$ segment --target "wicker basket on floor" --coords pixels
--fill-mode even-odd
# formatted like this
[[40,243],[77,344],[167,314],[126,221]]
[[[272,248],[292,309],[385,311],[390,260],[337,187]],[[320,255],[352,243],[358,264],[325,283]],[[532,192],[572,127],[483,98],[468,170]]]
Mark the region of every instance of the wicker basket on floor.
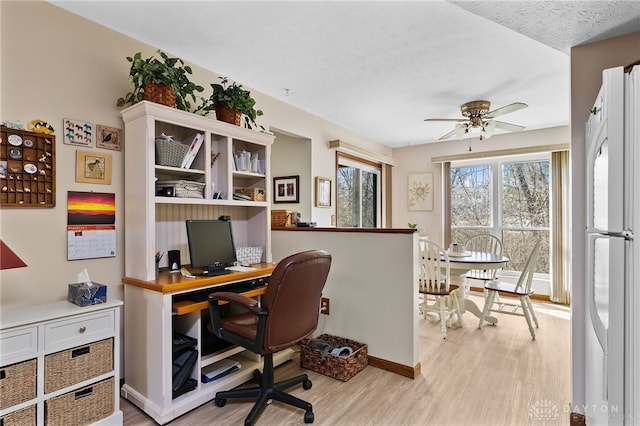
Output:
[[327,334],[321,334],[317,339],[327,342],[331,348],[344,347],[349,347],[354,351],[348,356],[337,356],[329,353],[322,360],[322,354],[320,350],[311,348],[303,342],[300,345],[300,364],[302,368],[306,368],[341,381],[346,382],[352,378],[366,367],[368,363],[368,354],[367,345],[356,341]]

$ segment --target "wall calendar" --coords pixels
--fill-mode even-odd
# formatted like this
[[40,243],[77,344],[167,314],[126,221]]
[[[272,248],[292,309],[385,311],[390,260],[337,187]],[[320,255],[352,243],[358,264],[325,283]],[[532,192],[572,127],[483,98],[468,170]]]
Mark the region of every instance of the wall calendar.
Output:
[[115,194],[109,193],[81,192],[68,191],[68,216],[67,233],[68,237],[67,260],[73,260],[108,257],[115,257],[116,252],[115,203]]

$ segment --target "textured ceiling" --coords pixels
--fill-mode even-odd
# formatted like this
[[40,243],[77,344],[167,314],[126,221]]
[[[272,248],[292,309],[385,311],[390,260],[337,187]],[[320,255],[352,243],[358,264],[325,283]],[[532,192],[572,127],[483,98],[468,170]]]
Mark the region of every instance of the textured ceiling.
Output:
[[526,102],[529,108],[500,117],[504,121],[536,129],[568,124],[570,119],[569,48],[576,45],[640,31],[640,1],[409,1],[335,1],[331,2],[219,1],[56,1],[52,3],[219,74],[228,76],[246,86],[293,105],[383,144],[394,147],[433,142],[453,128],[453,123],[424,122],[424,117],[460,118],[460,104],[477,99],[490,100],[493,109],[515,102]]

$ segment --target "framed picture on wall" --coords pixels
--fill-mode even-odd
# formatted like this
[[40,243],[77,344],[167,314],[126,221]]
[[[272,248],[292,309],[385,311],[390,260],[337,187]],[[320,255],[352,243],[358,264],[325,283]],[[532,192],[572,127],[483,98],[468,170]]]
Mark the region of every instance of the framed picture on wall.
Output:
[[274,177],[273,180],[274,203],[299,203],[299,176],[288,176],[284,177]]
[[122,147],[121,134],[121,130],[115,128],[102,125],[97,125],[96,146],[98,148],[109,149],[114,150],[121,151]]
[[102,184],[111,184],[111,168],[112,156],[109,154],[93,151],[89,151],[77,150],[76,161],[76,182]]
[[332,193],[331,195],[332,185],[332,181],[330,178],[322,177],[316,177],[315,198],[315,203],[316,207],[322,207],[327,208],[331,207]]
[[426,173],[410,173],[408,176],[408,209],[411,211],[433,211],[433,173],[428,172]]
[[65,144],[89,147],[93,147],[94,133],[94,124],[74,119],[65,118],[63,121],[64,129],[64,134],[63,143]]

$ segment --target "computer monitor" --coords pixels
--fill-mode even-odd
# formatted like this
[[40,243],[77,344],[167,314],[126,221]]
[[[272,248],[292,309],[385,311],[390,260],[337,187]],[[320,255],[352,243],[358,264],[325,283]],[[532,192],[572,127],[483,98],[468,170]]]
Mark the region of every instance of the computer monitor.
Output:
[[208,276],[219,275],[230,272],[224,267],[233,265],[236,261],[236,254],[232,231],[231,221],[217,220],[187,220],[186,225],[191,267],[204,269],[202,275]]

